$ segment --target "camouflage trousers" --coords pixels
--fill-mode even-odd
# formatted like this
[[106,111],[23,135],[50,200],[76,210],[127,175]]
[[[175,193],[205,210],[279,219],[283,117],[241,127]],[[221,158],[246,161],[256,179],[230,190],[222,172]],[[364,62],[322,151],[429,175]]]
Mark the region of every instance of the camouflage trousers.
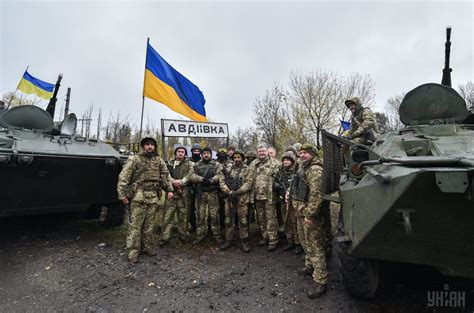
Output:
[[284,202],[286,201],[281,201],[281,205],[286,207],[285,228],[285,235],[287,239],[287,241],[299,245],[300,243],[297,227],[297,221],[296,212],[292,202],[290,201],[288,205]]
[[217,192],[203,192],[199,200],[196,195],[196,235],[197,239],[202,239],[207,235],[208,225],[208,221],[210,221],[212,231],[213,235],[216,239],[220,239],[220,233],[219,216],[218,211],[219,209]]
[[[326,284],[328,279],[328,274],[326,264],[324,225],[324,218],[322,215],[312,219],[313,223],[310,225],[304,224],[304,217],[299,213],[297,213],[297,223],[299,235],[302,236],[301,244],[305,252],[305,266],[313,268],[313,280],[320,284]],[[301,212],[300,208],[298,206],[296,211]],[[299,206],[304,206],[304,204],[299,204]]]
[[165,207],[165,212],[162,227],[161,240],[167,241],[170,240],[172,233],[172,228],[175,215],[177,215],[178,225],[178,231],[181,237],[187,237],[189,234],[187,227],[189,215],[189,200],[187,196],[188,195],[177,193],[177,195],[170,200],[166,200]]
[[268,239],[269,244],[278,244],[278,223],[277,219],[275,206],[273,202],[265,200],[255,200],[255,208],[258,222],[261,233],[263,238]]
[[156,247],[154,232],[157,204],[153,203],[150,204],[136,201],[132,201],[130,205],[130,220],[128,227],[126,241],[126,247],[128,252],[128,256],[131,257],[138,256],[141,251],[145,251],[152,252]]
[[249,234],[248,227],[248,204],[240,201],[231,202],[230,200],[227,200],[225,204],[225,226],[226,240],[231,241],[235,238],[236,228],[234,225],[234,212],[236,211],[238,219],[239,236],[240,240],[248,238]]

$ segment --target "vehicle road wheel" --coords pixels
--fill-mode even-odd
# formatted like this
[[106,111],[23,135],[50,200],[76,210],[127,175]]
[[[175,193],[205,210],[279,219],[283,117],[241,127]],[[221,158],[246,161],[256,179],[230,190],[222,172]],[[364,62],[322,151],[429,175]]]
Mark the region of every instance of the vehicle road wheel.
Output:
[[[342,242],[338,244],[338,253],[340,265],[340,270],[342,278],[342,281],[347,291],[353,296],[364,299],[373,298],[379,285],[379,263],[375,260],[365,259],[349,255],[348,250],[349,246],[349,242]],[[339,224],[339,232],[345,228]]]
[[122,225],[124,218],[125,212],[125,208],[123,204],[124,203],[116,202],[118,203],[114,203],[108,204],[102,207],[102,210],[100,219],[105,227],[114,227]]

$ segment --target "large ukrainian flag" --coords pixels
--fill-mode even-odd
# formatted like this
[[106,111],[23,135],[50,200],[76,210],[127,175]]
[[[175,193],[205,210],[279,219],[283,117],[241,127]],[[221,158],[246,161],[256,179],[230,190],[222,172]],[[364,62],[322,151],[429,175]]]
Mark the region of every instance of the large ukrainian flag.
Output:
[[34,77],[25,71],[24,75],[17,88],[19,90],[25,93],[30,94],[35,94],[39,97],[48,100],[52,97],[55,85],[46,82]]
[[162,103],[169,107],[170,109],[195,121],[207,122],[205,107],[205,100],[203,95],[199,88],[177,71],[162,58],[153,48],[148,42],[147,45],[147,52],[144,85],[143,96]]

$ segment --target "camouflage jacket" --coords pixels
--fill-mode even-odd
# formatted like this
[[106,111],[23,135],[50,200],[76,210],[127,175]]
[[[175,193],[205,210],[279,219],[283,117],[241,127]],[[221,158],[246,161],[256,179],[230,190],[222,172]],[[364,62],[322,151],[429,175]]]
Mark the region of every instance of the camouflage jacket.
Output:
[[235,192],[238,196],[239,201],[242,203],[249,203],[249,192],[252,187],[252,177],[249,168],[245,163],[240,166],[233,164],[228,172],[223,171],[223,175],[220,176],[219,183],[220,188],[226,195],[231,191],[229,184],[232,180],[236,184],[238,188]]
[[254,200],[265,200],[272,201],[274,197],[273,194],[273,187],[274,179],[279,169],[279,162],[268,157],[265,160],[261,161],[258,158],[251,163],[249,167],[249,170],[252,176],[253,184],[251,191],[251,203]]
[[138,201],[146,203],[157,203],[159,191],[162,189],[169,192],[174,190],[173,189],[170,178],[169,172],[164,161],[158,156],[151,158],[146,157],[143,153],[130,157],[121,172],[119,176],[117,188],[118,198],[121,199],[128,197],[133,201]]
[[180,162],[175,159],[169,160],[166,164],[168,169],[170,173],[172,183],[179,181],[181,184],[181,188],[174,188],[175,193],[174,198],[178,197],[180,193],[181,194],[186,194],[188,188],[184,188],[190,184],[189,182],[190,176],[192,173],[192,169],[194,165],[190,160],[186,158]]
[[364,135],[369,129],[373,129],[375,133],[379,133],[376,121],[375,115],[369,108],[361,107],[356,113],[355,115],[352,115],[351,122],[351,127],[348,133],[354,137],[360,137]]
[[[307,164],[302,163],[302,167],[298,171],[296,175],[300,176],[300,179],[309,187],[307,197],[307,201],[300,201],[293,198],[293,202],[299,213],[306,218],[311,218],[316,216],[319,214],[320,208],[322,201],[322,176],[323,170],[322,163],[315,157]],[[299,186],[292,185],[291,193],[295,193],[295,188]]]

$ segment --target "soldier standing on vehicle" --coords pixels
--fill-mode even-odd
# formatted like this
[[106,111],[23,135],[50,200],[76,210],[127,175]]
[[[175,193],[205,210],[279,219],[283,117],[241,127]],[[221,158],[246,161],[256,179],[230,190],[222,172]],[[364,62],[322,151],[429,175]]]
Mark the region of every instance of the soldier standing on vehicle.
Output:
[[189,241],[189,233],[187,228],[189,212],[189,202],[188,181],[192,171],[192,163],[186,158],[187,154],[186,146],[179,145],[175,148],[174,155],[175,157],[167,162],[167,167],[171,176],[171,181],[174,188],[174,195],[172,199],[166,201],[165,208],[165,216],[163,224],[163,230],[159,244],[161,246],[166,245],[170,240],[172,232],[172,226],[175,215],[177,215],[179,236],[180,240],[185,242]]
[[278,164],[272,161],[268,155],[268,147],[264,144],[260,144],[257,148],[258,159],[254,160],[250,166],[251,175],[253,176],[253,186],[251,192],[251,196],[254,200],[253,203],[254,203],[262,238],[257,245],[262,246],[268,244],[267,251],[273,251],[277,248],[278,242],[278,224],[273,197],[273,186],[274,178],[278,170]]
[[130,263],[137,263],[139,255],[141,251],[150,256],[156,255],[156,250],[154,236],[155,219],[158,200],[161,194],[161,188],[164,188],[167,193],[167,198],[171,199],[173,195],[169,172],[164,161],[156,154],[156,140],[151,137],[146,137],[141,140],[140,144],[143,150],[137,155],[130,157],[119,175],[117,190],[119,199],[126,205],[130,205],[127,214],[128,226],[126,242],[126,246],[128,253],[128,259]]
[[378,127],[376,121],[375,115],[369,108],[363,107],[358,97],[354,97],[345,101],[346,107],[350,110],[352,114],[351,121],[351,125],[350,129],[345,136],[346,138],[355,142],[355,143],[367,145],[367,144],[371,144],[376,140],[379,133]]
[[305,266],[300,273],[309,275],[312,272],[313,279],[315,283],[308,288],[307,297],[314,298],[321,296],[326,291],[327,287],[328,273],[327,273],[325,252],[324,215],[321,210],[322,200],[321,192],[322,190],[322,165],[317,156],[319,151],[311,144],[303,144],[300,151],[301,166],[296,173],[291,188],[291,195],[297,214],[299,233],[305,238],[302,241],[303,247],[306,253],[305,260]]
[[239,150],[236,150],[233,155],[233,164],[228,173],[224,172],[224,174],[219,181],[220,189],[227,195],[225,211],[226,240],[220,247],[221,250],[225,250],[231,246],[235,235],[236,229],[233,222],[234,215],[237,214],[238,220],[238,225],[240,241],[240,248],[245,252],[250,252],[250,246],[248,240],[248,214],[249,192],[252,186],[252,178],[247,166],[244,162],[245,156],[243,152]]
[[219,246],[223,242],[220,236],[220,231],[218,209],[218,197],[217,193],[219,189],[219,178],[223,170],[221,164],[214,160],[211,160],[212,154],[212,150],[208,147],[202,148],[202,159],[194,165],[193,172],[189,180],[196,185],[195,191],[196,221],[196,240],[192,243],[196,245],[202,242],[207,234],[208,226],[208,221],[210,218],[211,229],[214,237]]

